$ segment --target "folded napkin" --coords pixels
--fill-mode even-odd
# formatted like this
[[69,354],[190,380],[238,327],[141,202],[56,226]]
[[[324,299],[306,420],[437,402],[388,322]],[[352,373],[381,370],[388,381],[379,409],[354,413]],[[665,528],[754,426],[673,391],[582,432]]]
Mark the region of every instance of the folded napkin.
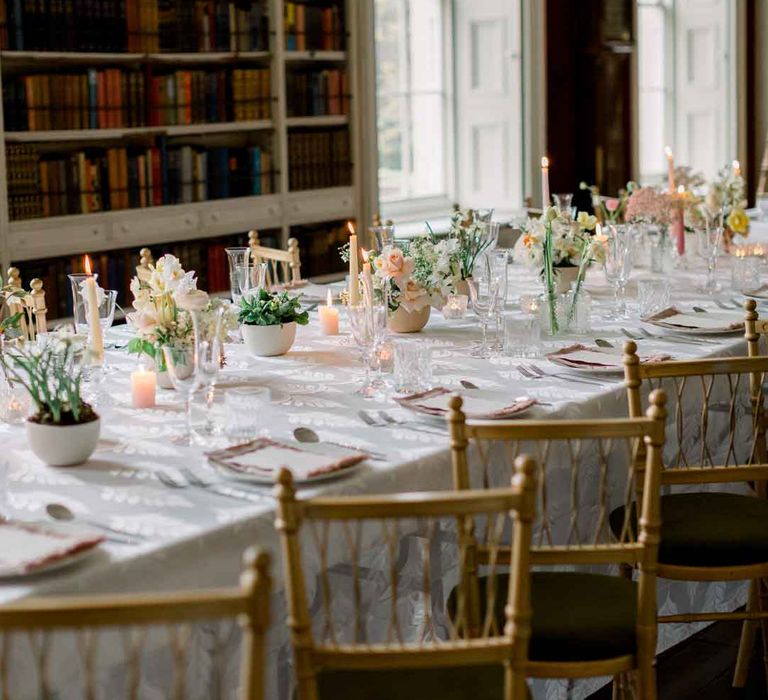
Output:
[[[474,419],[499,419],[512,416],[531,407],[537,403],[536,399],[529,397],[523,397],[511,398],[500,393],[467,390],[459,392],[463,400],[462,410],[467,418]],[[397,403],[404,407],[417,412],[435,416],[445,416],[449,410],[449,402],[455,391],[444,388],[436,388],[428,391],[396,399]]]
[[[580,344],[576,344],[546,355],[548,359],[559,364],[577,368],[593,367],[597,369],[606,368],[618,370],[623,370],[623,353],[617,349],[590,347]],[[648,363],[659,362],[671,359],[671,355],[658,353],[651,355],[639,355],[640,363]]]
[[303,480],[348,468],[368,459],[368,455],[364,453],[343,456],[333,455],[278,442],[265,438],[261,438],[251,442],[207,453],[208,459],[212,462],[225,469],[241,475],[261,476],[270,479],[283,467],[289,468],[296,480]]
[[758,298],[768,299],[768,284],[755,289],[746,291],[744,293],[745,295]]
[[705,313],[689,312],[683,312],[673,307],[658,313],[644,320],[662,327],[708,330],[736,330],[742,327],[744,322],[743,317],[735,313],[726,312],[722,313],[714,311]]
[[43,523],[35,523],[12,521],[0,521],[0,575],[7,576],[20,575],[33,572],[92,548],[104,541],[102,534],[78,533],[56,526]]

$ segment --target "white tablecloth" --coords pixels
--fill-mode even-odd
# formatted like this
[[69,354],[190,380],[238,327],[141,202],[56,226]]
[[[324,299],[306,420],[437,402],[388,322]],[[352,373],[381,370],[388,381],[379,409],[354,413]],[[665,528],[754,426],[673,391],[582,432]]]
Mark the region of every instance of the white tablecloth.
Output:
[[[157,479],[156,470],[189,467],[208,480],[218,478],[205,461],[202,448],[178,447],[171,441],[183,425],[183,412],[174,391],[160,391],[156,410],[131,409],[127,374],[137,361],[121,352],[109,352],[108,363],[116,369],[105,386],[110,402],[99,407],[104,421],[98,451],[86,465],[66,470],[44,467],[27,448],[23,428],[0,424],[7,487],[5,511],[14,518],[43,519],[47,502],[63,502],[80,516],[147,538],[140,546],[105,544],[102,554],[77,569],[35,579],[0,583],[0,603],[40,594],[151,590],[228,585],[237,581],[243,549],[256,543],[275,553],[275,611],[283,610],[277,540],[273,527],[274,503],[267,490],[252,489],[249,500],[219,495],[193,486],[172,489]],[[384,408],[398,415],[393,403],[374,405],[354,394],[363,372],[349,336],[320,337],[315,315],[310,326],[300,327],[295,345],[288,356],[259,360],[247,356],[242,346],[227,347],[227,366],[221,374],[221,392],[244,381],[272,388],[272,409],[258,416],[266,435],[289,440],[295,426],[313,427],[323,439],[353,444],[385,453],[386,461],[371,461],[353,475],[309,490],[305,493],[379,493],[451,488],[448,437],[399,427],[378,428],[365,425],[357,414],[363,408]],[[505,390],[514,395],[530,394],[552,406],[537,408],[533,415],[561,418],[586,418],[627,415],[625,395],[620,379],[607,379],[601,387],[554,378],[527,379],[516,369],[521,360],[501,356],[487,361],[468,357],[468,346],[480,336],[473,320],[448,323],[435,311],[418,340],[433,347],[435,384],[457,388],[459,379],[468,379],[482,388]],[[744,601],[741,584],[685,585],[660,582],[658,603],[664,612],[711,607],[731,610]],[[289,644],[281,612],[273,621],[268,663],[270,698],[290,697]],[[636,321],[610,322],[603,320],[609,295],[600,270],[592,270],[587,284],[594,297],[593,330],[585,339],[603,338],[623,343],[620,327],[637,327]],[[679,358],[745,353],[741,337],[731,336],[704,346],[642,341],[647,350],[666,350]],[[710,304],[692,291],[703,275],[697,266],[695,272],[677,271],[671,277],[674,302]],[[541,289],[532,272],[515,264],[510,267],[510,310],[517,294]],[[563,684],[535,681],[535,698],[563,697]],[[662,631],[662,646],[667,646],[691,632],[691,626],[665,626]],[[78,671],[61,662],[63,697]],[[162,697],[162,691],[151,687],[151,679],[143,697]],[[110,339],[123,344],[126,332],[114,328]],[[559,347],[573,340],[547,341],[546,348]],[[199,697],[215,697],[210,690],[201,690]],[[721,276],[726,287],[730,278],[726,268]],[[552,369],[545,361],[537,362],[543,369]],[[25,684],[21,674],[15,683]]]

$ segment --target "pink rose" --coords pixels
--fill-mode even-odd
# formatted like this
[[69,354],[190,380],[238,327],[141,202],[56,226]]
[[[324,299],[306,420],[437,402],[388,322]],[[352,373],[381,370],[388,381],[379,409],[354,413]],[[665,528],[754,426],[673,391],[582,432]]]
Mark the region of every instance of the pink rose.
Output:
[[381,268],[386,276],[397,279],[402,278],[411,274],[414,268],[414,264],[412,260],[405,258],[402,251],[397,248],[392,248],[384,258]]
[[614,198],[610,198],[605,201],[605,206],[607,211],[612,212],[616,211],[619,207],[620,203],[619,199]]

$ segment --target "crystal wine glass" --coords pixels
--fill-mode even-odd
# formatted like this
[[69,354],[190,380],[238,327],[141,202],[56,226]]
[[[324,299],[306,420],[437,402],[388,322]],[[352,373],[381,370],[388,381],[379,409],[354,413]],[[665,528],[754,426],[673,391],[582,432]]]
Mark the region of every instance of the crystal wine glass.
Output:
[[192,340],[190,346],[184,349],[168,345],[162,347],[163,356],[170,380],[174,388],[182,397],[185,403],[186,430],[184,435],[174,439],[175,444],[186,445],[194,445],[194,438],[192,428],[192,400],[195,392],[201,387],[202,377],[200,370],[200,354],[198,326],[194,312],[189,312],[193,320]]
[[475,267],[472,280],[468,280],[471,304],[480,322],[482,330],[482,341],[469,354],[474,357],[483,358],[490,358],[492,350],[488,344],[487,330],[490,320],[495,316],[496,310],[500,302],[500,279],[492,274],[491,267],[488,256],[482,256]]
[[615,312],[608,318],[617,319],[629,319],[625,294],[626,286],[632,271],[633,263],[633,249],[631,236],[625,231],[621,231],[615,226],[608,226],[609,234],[605,246],[604,272],[607,280],[614,290]]
[[491,274],[493,279],[497,281],[499,289],[499,299],[496,305],[495,316],[496,331],[497,337],[495,343],[496,349],[501,350],[503,343],[503,316],[506,304],[508,291],[508,275],[509,253],[508,249],[500,249],[496,248],[488,253]]
[[348,314],[352,335],[355,342],[361,350],[363,360],[365,368],[365,377],[362,385],[357,392],[366,398],[374,398],[381,394],[384,388],[384,383],[380,376],[371,376],[377,370],[380,359],[379,349],[386,335],[386,322],[387,314],[385,305],[357,305],[347,307]]
[[206,435],[217,435],[217,428],[212,416],[213,405],[215,398],[216,383],[218,378],[221,365],[221,329],[224,312],[224,307],[219,307],[215,312],[214,325],[205,332],[200,330],[199,349],[199,371],[206,404],[206,416],[202,431]]
[[713,210],[705,206],[702,210],[703,227],[696,227],[696,235],[698,254],[707,263],[707,275],[705,283],[698,291],[709,295],[713,295],[719,292],[721,288],[716,279],[717,260],[719,256],[723,230],[723,213],[722,209]]

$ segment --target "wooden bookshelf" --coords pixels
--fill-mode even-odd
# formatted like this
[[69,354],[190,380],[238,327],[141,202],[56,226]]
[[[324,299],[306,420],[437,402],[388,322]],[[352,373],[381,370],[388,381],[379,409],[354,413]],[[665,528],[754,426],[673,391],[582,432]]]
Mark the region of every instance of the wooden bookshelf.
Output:
[[[74,255],[151,247],[159,255],[163,246],[239,234],[253,228],[277,232],[279,245],[286,245],[293,226],[337,225],[340,220],[369,218],[371,206],[365,196],[363,165],[358,155],[361,134],[375,134],[374,124],[363,125],[357,99],[358,59],[372,61],[371,53],[356,51],[359,0],[338,0],[345,19],[343,51],[287,51],[284,24],[286,0],[266,0],[269,16],[269,45],[266,51],[189,53],[133,53],[0,50],[0,80],[30,73],[76,72],[89,68],[100,70],[109,68],[166,73],[181,70],[268,68],[270,72],[272,119],[184,125],[121,128],[6,131],[0,114],[0,135],[4,154],[6,144],[31,144],[44,153],[68,153],[93,148],[129,147],[143,138],[168,137],[175,143],[190,143],[202,147],[225,142],[229,138],[246,140],[253,137],[271,151],[272,192],[267,194],[177,204],[9,221],[7,159],[0,159],[0,264],[4,270],[13,264],[69,257]],[[350,185],[298,191],[289,190],[288,138],[297,129],[320,130],[324,129],[349,130]],[[348,71],[349,89],[349,114],[287,117],[286,73],[291,65],[293,70],[321,70],[337,68]]]

